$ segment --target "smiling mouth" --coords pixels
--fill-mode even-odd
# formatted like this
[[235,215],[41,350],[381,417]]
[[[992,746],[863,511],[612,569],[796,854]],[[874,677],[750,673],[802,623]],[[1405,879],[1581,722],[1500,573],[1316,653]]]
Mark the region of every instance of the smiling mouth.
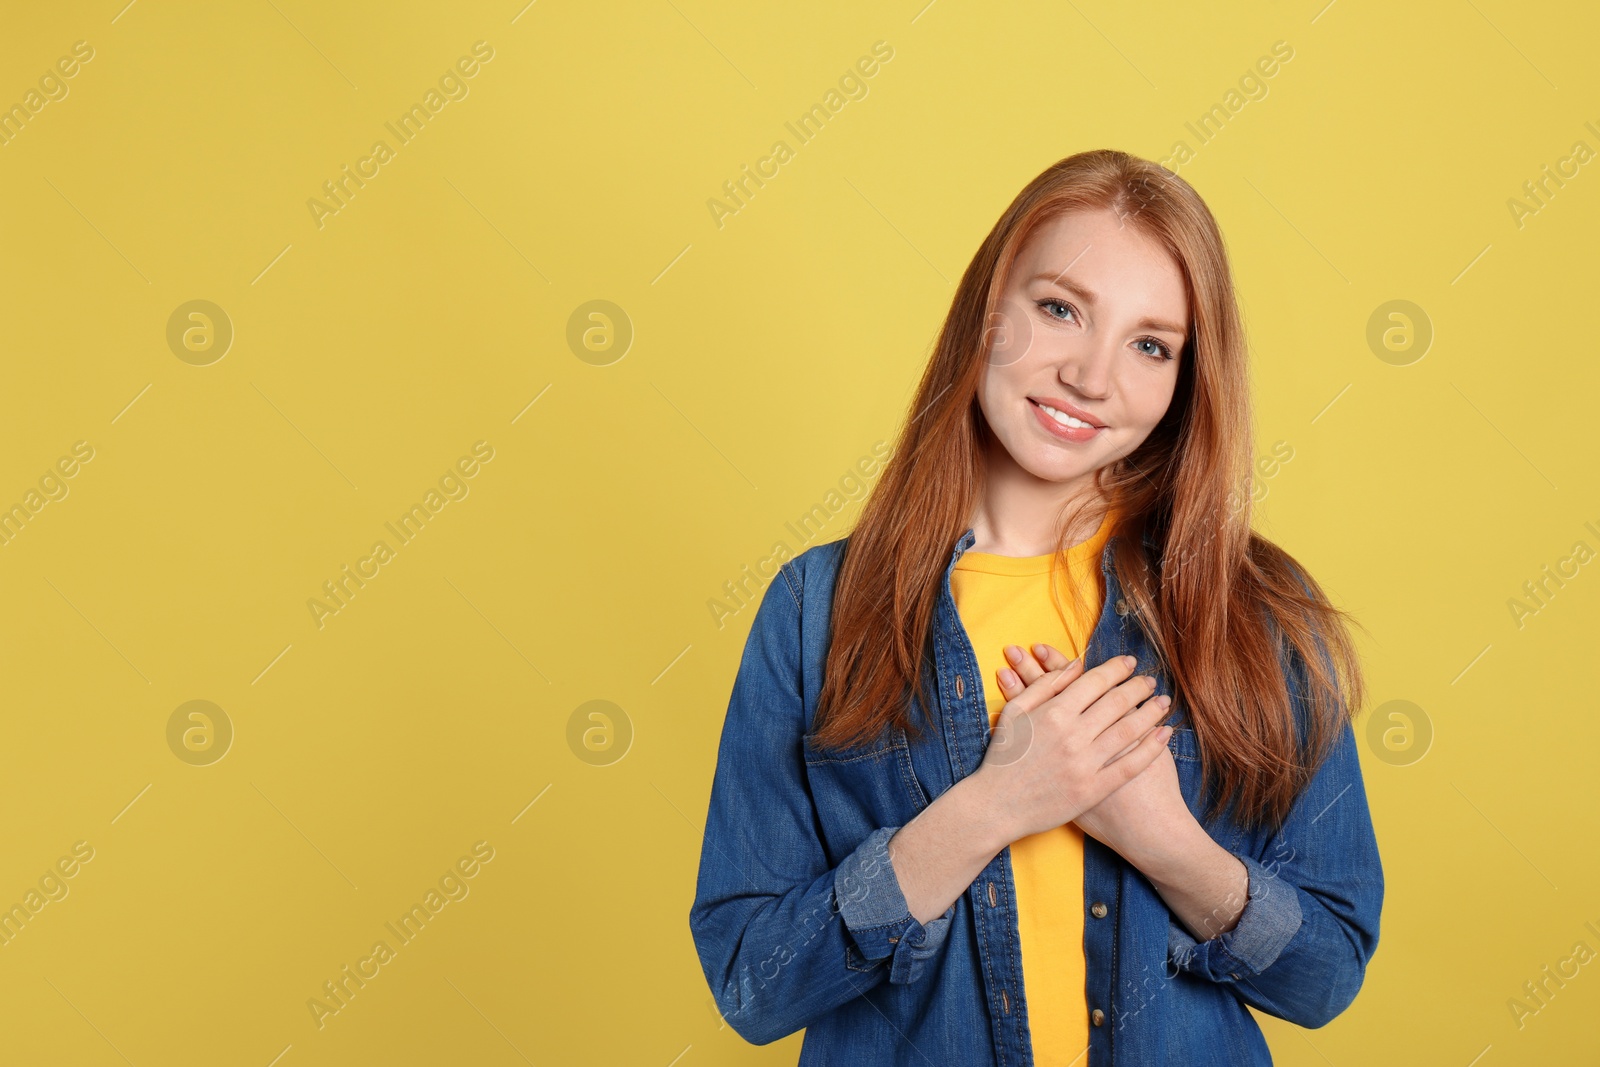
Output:
[[1029,397],[1029,402],[1034,404],[1057,423],[1065,427],[1092,431],[1101,428],[1092,423],[1088,422],[1067,414],[1033,399]]

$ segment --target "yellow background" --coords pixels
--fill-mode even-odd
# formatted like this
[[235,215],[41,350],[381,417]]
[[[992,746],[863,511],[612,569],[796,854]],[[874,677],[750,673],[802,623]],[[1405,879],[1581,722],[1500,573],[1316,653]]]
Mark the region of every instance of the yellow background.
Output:
[[[1055,159],[1100,146],[1165,160],[1180,139],[1195,153],[1179,170],[1211,204],[1229,243],[1253,348],[1258,455],[1285,441],[1295,454],[1266,481],[1256,520],[1361,618],[1374,706],[1409,700],[1411,736],[1367,745],[1364,763],[1389,886],[1379,948],[1355,1006],[1319,1032],[1262,1019],[1278,1063],[1550,1064],[1592,1057],[1600,974],[1587,965],[1519,1028],[1506,1003],[1600,928],[1590,691],[1600,580],[1590,562],[1519,627],[1507,602],[1600,528],[1592,407],[1599,378],[1589,324],[1600,176],[1591,162],[1519,227],[1507,203],[1580,141],[1600,149],[1594,16],[1575,5],[1460,4],[1120,5],[827,4],[776,11],[726,2],[350,4],[107,2],[13,7],[0,40],[0,106],[19,101],[81,39],[95,54],[0,152],[0,308],[7,348],[0,417],[0,506],[19,502],[78,440],[95,454],[0,552],[5,720],[0,905],[20,900],[80,840],[95,854],[0,953],[7,1062],[76,1064],[791,1063],[801,1038],[753,1049],[716,1018],[686,925],[717,739],[751,610],[716,622],[708,602],[774,552],[844,535],[860,501],[827,495],[898,423],[962,269],[1015,191]],[[496,850],[469,887],[319,1030],[306,1005],[479,840]],[[495,457],[321,629],[306,606],[481,439]],[[495,56],[336,214],[317,225],[307,205],[480,40]],[[194,767],[167,745],[168,719],[191,699],[220,706],[236,732],[222,760]],[[167,346],[168,318],[197,298],[222,307],[235,333],[223,359],[195,367]],[[1397,298],[1420,306],[1435,334],[1423,359],[1392,366],[1367,345],[1368,318]],[[613,301],[634,329],[623,358],[597,367],[567,345],[568,319],[589,300]],[[894,54],[806,145],[784,130],[881,39]],[[1185,125],[1221,102],[1280,40],[1294,53],[1205,145]],[[794,157],[720,228],[706,202],[782,138]],[[595,755],[568,729],[580,707],[609,700],[614,746]],[[827,524],[803,542],[785,524],[820,504]]]

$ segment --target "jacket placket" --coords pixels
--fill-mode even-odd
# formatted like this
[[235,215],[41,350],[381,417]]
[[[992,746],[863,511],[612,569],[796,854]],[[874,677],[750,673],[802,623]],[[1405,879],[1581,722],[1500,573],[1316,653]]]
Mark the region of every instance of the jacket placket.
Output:
[[[1013,889],[1009,847],[998,852],[966,891],[974,914],[985,995],[988,1003],[998,1067],[1031,1067],[1032,1061],[1024,997],[1020,938]],[[975,541],[974,533],[968,529],[952,552],[939,600],[934,646],[942,724],[954,782],[974,772],[982,762],[990,732],[982,679],[972,645],[956,610],[950,579],[956,562]]]

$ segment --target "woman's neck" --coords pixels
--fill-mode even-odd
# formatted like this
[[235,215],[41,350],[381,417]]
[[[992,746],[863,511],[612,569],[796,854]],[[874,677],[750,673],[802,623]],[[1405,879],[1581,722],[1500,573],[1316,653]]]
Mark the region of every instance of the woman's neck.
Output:
[[1061,520],[1074,518],[1072,512],[1079,512],[1066,540],[1068,548],[1087,540],[1100,529],[1108,503],[1093,492],[1092,477],[1077,485],[1048,482],[1037,478],[1012,463],[991,464],[984,491],[970,521],[975,540],[969,551],[1022,558],[1046,555],[1056,550]]

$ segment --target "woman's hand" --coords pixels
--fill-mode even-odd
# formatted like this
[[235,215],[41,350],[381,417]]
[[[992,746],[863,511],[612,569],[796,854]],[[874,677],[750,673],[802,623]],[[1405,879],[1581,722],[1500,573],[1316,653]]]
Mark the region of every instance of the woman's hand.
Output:
[[1085,671],[1080,661],[1067,664],[1062,656],[1060,664],[1048,672],[1029,659],[1024,666],[1031,676],[1026,684],[1012,669],[998,672],[1007,701],[1001,711],[983,761],[973,777],[985,786],[992,809],[1005,821],[1010,842],[1075,821],[1086,819],[1112,835],[1129,816],[1118,806],[1097,817],[1089,814],[1155,761],[1171,758],[1164,745],[1170,731],[1152,729],[1166,713],[1166,704],[1149,698],[1156,687],[1150,678],[1128,678],[1135,665],[1130,657],[1118,657]]
[[[1181,794],[1174,758],[1166,747],[1170,727],[1144,735],[1144,741],[1120,747],[1107,770],[1134,759],[1133,774],[1120,786],[1073,818],[1078,827],[1131,861],[1160,851],[1163,835],[1175,833],[1194,820]],[[1033,656],[1014,646],[1007,649],[1007,657],[1015,666],[1015,671],[998,671],[999,684],[1008,701],[1020,700],[1037,687],[1050,688],[1050,677],[1068,669],[1066,658],[1058,649],[1035,644]],[[1149,724],[1160,720],[1168,705],[1161,705],[1161,711],[1148,719]],[[1144,750],[1155,737],[1157,750],[1153,755]],[[1159,706],[1152,699],[1144,707]]]

